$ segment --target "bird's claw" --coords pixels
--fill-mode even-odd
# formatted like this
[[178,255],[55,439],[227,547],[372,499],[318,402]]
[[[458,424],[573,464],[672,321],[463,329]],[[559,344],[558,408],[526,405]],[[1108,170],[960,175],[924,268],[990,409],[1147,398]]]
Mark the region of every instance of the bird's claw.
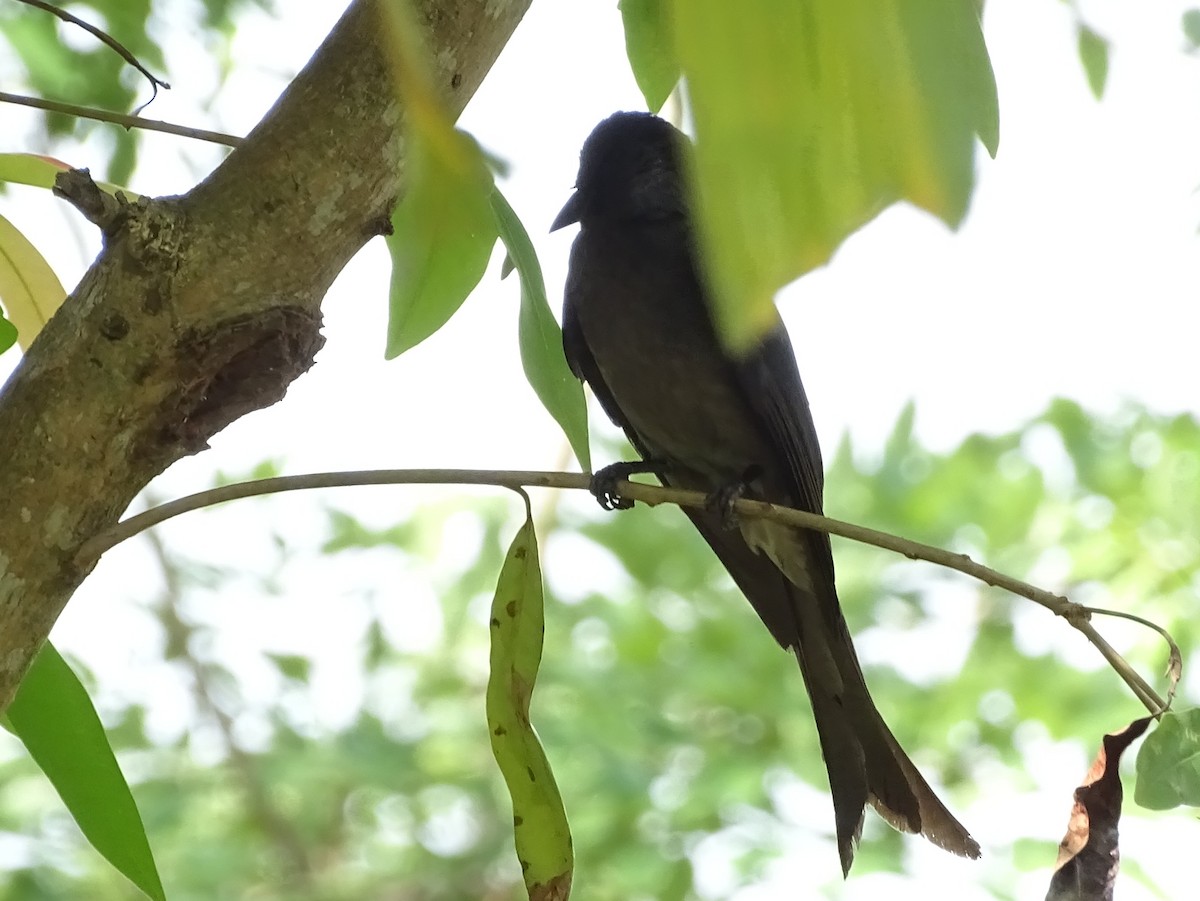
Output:
[[590,491],[602,507],[607,510],[625,510],[633,507],[633,501],[622,497],[617,490],[617,482],[628,480],[630,475],[638,473],[650,473],[661,474],[662,465],[655,461],[638,461],[636,462],[618,462],[604,467],[592,475],[589,486]]
[[707,510],[720,516],[722,527],[727,530],[733,530],[739,527],[739,518],[733,504],[745,494],[745,484],[741,482],[736,482],[724,485],[710,493],[706,499],[705,506]]
[[750,467],[738,480],[729,482],[719,487],[710,493],[706,499],[705,506],[707,510],[720,516],[722,527],[729,531],[739,528],[740,521],[734,506],[737,501],[746,496],[750,482],[759,476],[758,467]]
[[623,473],[613,472],[614,466],[609,466],[595,473],[590,480],[589,490],[603,509],[611,511],[629,509],[633,507],[633,501],[620,496],[616,489],[616,483],[626,477]]

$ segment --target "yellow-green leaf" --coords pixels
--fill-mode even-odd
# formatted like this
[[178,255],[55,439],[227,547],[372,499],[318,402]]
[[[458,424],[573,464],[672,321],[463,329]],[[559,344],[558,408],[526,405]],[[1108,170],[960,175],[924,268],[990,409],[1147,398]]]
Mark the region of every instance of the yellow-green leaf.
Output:
[[162,901],[165,896],[139,812],[109,744],[103,726],[81,682],[49,642],[40,650],[8,710],[8,725],[23,742],[33,759],[52,783],[86,838],[113,866],[150,898]]
[[779,288],[827,260],[841,241],[891,203],[904,198],[955,226],[965,215],[973,183],[973,153],[976,134],[994,154],[999,136],[995,82],[981,33],[975,0],[815,0],[737,4],[719,0],[673,0],[672,24],[693,111],[697,141],[695,164],[701,230],[723,338],[734,351],[744,350],[777,321],[772,299]]
[[513,805],[515,844],[530,901],[565,901],[569,896],[573,870],[572,840],[562,800],[547,758],[530,723],[530,702],[541,658],[543,635],[543,594],[537,544],[527,496],[522,493],[526,503],[526,520],[509,549],[499,577],[491,612],[491,640],[490,673],[486,696],[487,719],[494,755],[506,782]]
[[[56,176],[72,168],[70,164],[51,156],[28,153],[0,153],[0,181],[26,185],[48,189],[53,188]],[[97,182],[97,186],[112,195],[121,190],[132,200],[137,195],[117,185],[104,182]]]
[[619,4],[625,33],[626,51],[632,72],[650,110],[657,113],[679,81],[680,70],[669,22],[671,0],[620,0]]
[[518,272],[521,285],[521,298],[518,327],[522,364],[527,379],[544,406],[564,431],[584,472],[591,472],[586,405],[581,383],[570,370],[565,358],[561,330],[549,307],[542,271],[534,247],[521,221],[498,189],[493,189],[492,205],[500,235],[508,251],[508,264]]
[[448,321],[482,278],[498,236],[495,219],[489,200],[493,181],[475,142],[465,133],[453,130],[433,141],[426,135],[410,131],[406,164],[407,192],[392,216],[393,233],[386,238],[393,262],[386,355],[390,359],[423,341]]
[[473,138],[456,128],[437,97],[430,76],[430,61],[406,0],[390,0],[377,6],[385,36],[386,60],[392,72],[397,94],[404,103],[406,132],[405,193],[392,216],[393,233],[386,239],[393,260],[386,355],[390,359],[419,343],[444,325],[481,279],[498,236],[490,201],[493,182],[485,156]]
[[1109,65],[1109,42],[1092,29],[1081,23],[1078,27],[1077,41],[1078,45],[1078,52],[1091,92],[1097,100],[1102,98],[1106,84]]
[[8,319],[16,329],[19,344],[26,349],[67,296],[59,280],[42,255],[9,220],[0,215],[0,299]]

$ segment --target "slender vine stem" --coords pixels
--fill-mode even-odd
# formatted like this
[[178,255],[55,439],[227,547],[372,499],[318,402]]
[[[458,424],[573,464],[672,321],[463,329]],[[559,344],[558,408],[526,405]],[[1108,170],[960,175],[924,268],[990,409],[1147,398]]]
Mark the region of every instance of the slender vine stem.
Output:
[[156,98],[159,87],[170,90],[170,85],[150,72],[148,68],[140,62],[134,54],[108,33],[60,7],[43,0],[17,0],[19,2],[49,13],[65,22],[79,27],[96,38],[115,52],[129,65],[133,67],[147,79],[152,88],[152,97],[145,103],[138,107],[138,112]]
[[[1159,716],[1170,706],[1091,625],[1092,613],[1124,616],[1154,629],[1167,640],[1171,653],[1169,699],[1179,678],[1179,648],[1164,629],[1134,616],[1089,608],[985,566],[964,555],[869,528],[794,509],[742,498],[733,504],[740,516],[766,518],[782,523],[825,532],[952,569],[1035,602],[1062,617],[1089,640],[1153,715]],[[540,487],[589,491],[591,476],[564,472],[442,469],[408,469],[307,473],[231,484],[189,495],[134,515],[82,543],[74,561],[80,566],[89,566],[115,545],[177,515],[232,500],[305,489],[400,484],[472,484],[510,488]],[[709,499],[704,493],[624,481],[618,483],[619,496],[654,506],[665,503],[686,507],[703,507]]]
[[242,142],[242,138],[218,132],[178,125],[159,120],[153,120],[134,115],[118,113],[100,109],[4,92],[0,92],[0,102],[21,105],[63,114],[116,124],[129,128],[138,128],[216,143],[235,148]]

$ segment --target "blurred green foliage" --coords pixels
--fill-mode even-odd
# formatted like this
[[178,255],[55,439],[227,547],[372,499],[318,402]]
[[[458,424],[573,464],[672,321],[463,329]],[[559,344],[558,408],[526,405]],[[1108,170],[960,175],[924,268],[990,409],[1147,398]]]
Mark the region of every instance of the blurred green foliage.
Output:
[[[111,739],[133,786],[171,899],[516,899],[524,892],[512,849],[511,808],[490,752],[482,701],[487,674],[488,602],[520,514],[509,500],[465,498],[429,504],[408,520],[378,527],[342,508],[326,510],[324,562],[305,559],[284,534],[250,604],[268,618],[292,617],[289,597],[279,593],[293,568],[346,564],[395,574],[352,597],[330,598],[329,617],[359,617],[358,637],[345,652],[354,668],[341,725],[317,725],[309,711],[325,677],[301,655],[275,653],[269,635],[251,637],[254,661],[274,673],[270,695],[247,689],[246,662],[221,651],[226,621],[193,599],[229,590],[246,575],[159,546],[167,587],[153,605],[165,653],[144,679],[185,684],[196,713],[180,737],[162,744],[146,726],[154,711],[106,700]],[[576,896],[601,901],[696,899],[695,860],[721,850],[737,884],[752,882],[797,834],[827,866],[827,890],[840,882],[817,743],[795,662],[779,651],[681,514],[668,508],[603,515],[584,499],[543,495],[534,502],[547,584],[546,648],[532,715],[569,809],[577,857]],[[956,549],[1080,599],[1149,616],[1172,630],[1185,649],[1195,647],[1200,422],[1132,408],[1101,418],[1063,400],[1009,435],[973,435],[949,453],[933,453],[913,438],[913,409],[904,411],[882,453],[866,459],[844,441],[830,463],[827,507],[833,515]],[[899,738],[959,810],[995,789],[997,766],[1015,786],[1032,780],[1019,733],[1033,726],[1093,749],[1101,736],[1141,714],[1137,703],[1107,669],[1079,671],[1051,648],[1024,652],[1020,634],[1073,635],[1043,610],[954,574],[848,542],[835,541],[843,600],[876,699]],[[17,756],[0,763],[0,831],[28,837],[28,855],[0,876],[1,898],[129,898],[130,890],[85,844],[30,761]],[[870,818],[852,880],[877,869],[904,871],[909,840]],[[1013,867],[1049,868],[1054,846],[1026,841],[1013,850]],[[1150,633],[1130,647],[1130,658],[1148,674],[1160,668],[1164,651]],[[422,591],[436,611],[435,627],[395,625],[419,614]],[[993,877],[997,897],[1010,897],[1015,871]],[[932,655],[950,663],[931,673],[922,661]],[[1072,786],[1063,785],[1063,824]]]
[[[149,100],[153,92],[150,84],[110,48],[81,29],[24,3],[0,3],[0,34],[23,68],[23,83],[5,83],[4,89],[82,106],[127,113]],[[181,10],[180,4],[159,0],[87,0],[69,5],[71,14],[109,34],[156,76],[170,83],[189,74],[174,71],[158,40],[167,28],[181,26],[180,13],[191,12],[215,59],[228,58],[228,46],[234,34],[233,22],[238,12],[251,5],[270,8],[273,0],[205,0],[192,10]],[[42,151],[52,146],[50,141],[72,135],[79,138],[103,127],[114,141],[105,176],[108,181],[125,185],[135,165],[140,133],[56,113],[46,113],[47,148],[25,146],[20,149]]]

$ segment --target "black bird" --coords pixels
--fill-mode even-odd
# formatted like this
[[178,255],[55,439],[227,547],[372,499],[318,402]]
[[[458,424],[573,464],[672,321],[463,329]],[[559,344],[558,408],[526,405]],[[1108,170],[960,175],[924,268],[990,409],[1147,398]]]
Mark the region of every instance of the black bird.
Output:
[[[554,222],[552,230],[577,222],[582,228],[573,245],[565,291],[563,330],[566,357],[575,375],[589,384],[606,412],[666,485],[708,492],[714,500],[739,494],[818,513],[822,512],[823,468],[818,441],[788,335],[781,321],[747,355],[736,359],[724,350],[714,330],[683,173],[691,143],[669,123],[650,114],[622,112],[601,121],[582,147],[576,190]],[[735,523],[717,502],[710,509],[686,511],[779,644],[797,656],[808,693],[830,782],[843,873],[850,869],[868,801],[895,829],[921,834],[940,847],[961,855],[979,857],[979,846],[936,796],[889,730],[868,691],[836,593],[829,536],[756,519]],[[618,466],[598,474],[597,487],[633,470]]]

